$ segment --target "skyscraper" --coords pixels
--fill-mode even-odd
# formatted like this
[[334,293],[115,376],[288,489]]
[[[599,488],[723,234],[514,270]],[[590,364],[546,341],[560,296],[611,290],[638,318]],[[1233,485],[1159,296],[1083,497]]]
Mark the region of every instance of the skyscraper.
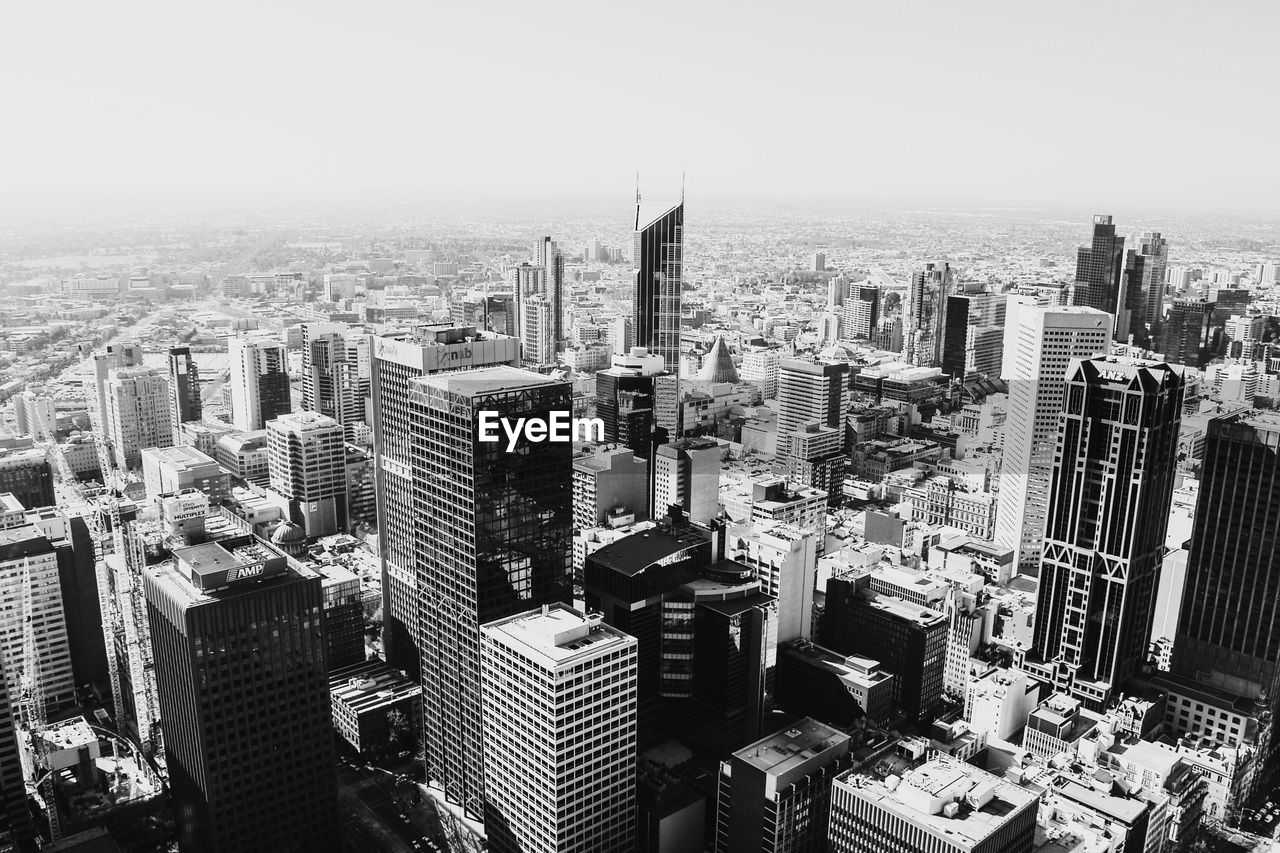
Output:
[[1254,700],[1264,693],[1273,698],[1280,694],[1280,445],[1280,415],[1243,410],[1217,416],[1208,423],[1199,496],[1189,554],[1183,604],[1173,656],[1173,672]]
[[181,425],[185,422],[202,419],[202,402],[200,389],[199,372],[188,346],[172,347],[169,351],[168,363],[169,373],[168,379],[171,397],[170,409],[172,419],[173,445],[182,444]]
[[292,410],[285,346],[281,341],[269,335],[259,333],[250,335],[240,335],[229,339],[229,384],[231,389],[233,422],[237,429],[244,431],[262,430],[267,422]]
[[1001,368],[1007,299],[1005,294],[990,291],[949,295],[944,327],[942,355],[940,364],[945,374],[960,380],[976,374],[991,377],[998,376]]
[[382,637],[386,662],[416,678],[420,675],[417,640],[417,581],[414,572],[413,512],[411,470],[411,447],[417,435],[410,400],[412,380],[433,373],[503,364],[519,366],[519,344],[516,338],[477,330],[473,327],[439,323],[371,338],[371,372],[377,516],[382,535],[378,536],[380,550],[384,621]]
[[1118,235],[1110,215],[1095,215],[1091,246],[1078,247],[1072,305],[1091,307],[1112,315],[1115,340],[1126,341],[1129,329],[1122,291],[1122,275],[1125,261],[1124,238]]
[[913,365],[928,367],[938,366],[942,363],[944,335],[949,296],[954,285],[953,272],[947,262],[938,264],[927,263],[924,270],[913,273],[904,310],[903,336],[904,346],[904,360]]
[[1173,487],[1183,395],[1182,374],[1165,363],[1097,358],[1073,361],[1068,370],[1050,491],[1038,592],[1033,648],[1026,667],[1100,711],[1146,658]]
[[1163,318],[1165,281],[1168,252],[1168,241],[1158,232],[1148,231],[1142,233],[1135,241],[1137,255],[1143,259],[1141,279],[1130,283],[1130,286],[1139,285],[1142,296],[1135,304],[1140,304],[1144,307],[1139,321],[1146,324],[1148,330],[1157,328]]
[[354,440],[356,425],[364,423],[370,390],[370,366],[369,337],[360,329],[353,329],[342,323],[303,323],[302,327],[303,337],[303,409],[331,417],[342,427],[347,440]]
[[[663,358],[665,368],[676,380],[658,390],[659,396],[669,396],[671,400],[658,400],[657,409],[672,408],[678,418],[680,351],[680,325],[683,278],[683,240],[684,206],[683,200],[642,228],[639,221],[640,208],[637,194],[637,215],[633,257],[636,268],[634,304],[634,332],[636,345],[646,347],[650,353]],[[680,429],[678,422],[669,437],[676,438]]]
[[804,424],[813,421],[823,426],[843,428],[843,418],[849,404],[849,364],[844,362],[783,358],[780,363],[778,389],[777,453],[781,456],[789,452],[791,435]]
[[486,832],[490,849],[498,853],[556,853],[573,850],[625,853],[634,849],[636,762],[636,639],[602,623],[599,614],[584,614],[558,603],[481,626]]
[[[546,367],[556,364],[557,343],[556,318],[559,308],[552,292],[549,269],[524,263],[515,268],[515,285],[517,305],[517,333],[520,339],[522,364],[531,367]],[[557,252],[552,259],[559,259],[560,274],[563,278],[563,259]]]
[[558,352],[564,348],[565,336],[563,324],[564,318],[564,256],[557,243],[549,237],[543,237],[537,242],[536,263],[546,271],[546,296],[549,303],[552,318],[551,333],[553,351]]
[[[0,531],[0,603],[0,662],[15,710],[22,705],[24,715],[29,713],[31,704],[37,702],[51,711],[72,703],[75,697],[75,684],[64,605],[59,580],[59,559],[54,546],[42,532],[28,523]],[[24,642],[28,631],[33,632],[35,643],[29,646]],[[23,519],[20,506],[15,520]]]
[[122,468],[137,469],[141,464],[140,452],[145,447],[171,447],[174,438],[170,408],[171,402],[169,383],[164,372],[158,368],[140,367],[114,368],[110,373],[106,384],[107,422],[110,429],[112,450],[116,465]]
[[166,763],[180,821],[182,850],[236,853],[247,850],[337,851],[340,843],[320,577],[304,577],[287,567],[285,557],[251,536],[174,550],[173,560],[146,568],[144,578],[159,700],[165,727]]
[[840,305],[841,317],[840,325],[841,339],[849,341],[870,340],[879,324],[880,314],[881,288],[869,281],[849,285],[849,292]]
[[570,384],[511,367],[492,367],[473,371],[428,376],[411,382],[410,402],[414,439],[411,444],[412,524],[417,583],[420,651],[424,702],[424,740],[428,778],[441,785],[448,800],[461,805],[469,816],[481,820],[484,810],[480,677],[480,625],[546,604],[570,601],[572,443],[563,442],[532,443],[523,432],[510,453],[506,442],[479,441],[480,412],[548,422],[552,412],[569,413],[573,409]]
[[10,688],[2,667],[0,670],[0,849],[4,849],[4,843],[30,839],[34,832],[27,804],[27,796],[16,733],[16,717]]
[[1059,416],[1062,408],[1067,369],[1072,358],[1088,358],[1106,353],[1111,333],[1111,317],[1088,307],[1054,307],[1009,303],[1012,349],[1006,353],[1004,378],[1010,389],[996,526],[996,541],[1018,550],[1019,570],[1028,575],[1037,572]]
[[346,531],[348,525],[344,436],[342,427],[333,418],[307,411],[282,415],[267,423],[268,443],[268,462],[272,489],[289,501],[290,520],[305,530],[308,537],[320,537]]
[[1202,370],[1208,365],[1214,354],[1214,328],[1212,320],[1216,304],[1197,299],[1179,299],[1173,299],[1168,318],[1164,321],[1157,349],[1170,363],[1179,364]]
[[93,358],[95,387],[96,419],[96,428],[101,431],[103,440],[110,444],[112,435],[108,415],[106,388],[111,370],[118,368],[141,366],[143,355],[141,345],[136,342],[123,342],[108,345],[103,352],[94,354]]
[[664,368],[659,358],[641,347],[635,347],[629,354],[613,356],[611,368],[596,372],[596,412],[604,424],[606,441],[624,444],[638,456],[647,459],[651,456],[654,427],[664,428],[668,437],[674,437],[677,414],[675,393],[668,393],[677,378]]

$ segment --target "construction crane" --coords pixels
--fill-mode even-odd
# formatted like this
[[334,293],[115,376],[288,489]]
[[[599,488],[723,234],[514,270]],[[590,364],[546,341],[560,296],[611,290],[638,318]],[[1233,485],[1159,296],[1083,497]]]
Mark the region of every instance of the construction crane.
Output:
[[30,559],[24,559],[22,578],[22,613],[24,642],[22,671],[20,676],[21,716],[25,728],[32,733],[43,727],[47,721],[46,710],[46,701],[39,650],[40,646],[35,635],[35,594],[32,584]]
[[[143,543],[136,537],[126,536],[119,512],[119,500],[123,479],[101,429],[102,416],[100,412],[93,432],[105,490],[96,502],[96,512],[90,512],[103,623],[114,707],[118,716],[125,708],[134,707],[140,743],[149,754],[156,754],[162,749],[160,729],[152,724],[160,719],[159,703],[155,683],[153,654],[150,640],[145,597],[141,576],[146,563]],[[120,670],[121,662],[116,653],[123,638],[128,680],[135,694],[127,701],[124,695]]]

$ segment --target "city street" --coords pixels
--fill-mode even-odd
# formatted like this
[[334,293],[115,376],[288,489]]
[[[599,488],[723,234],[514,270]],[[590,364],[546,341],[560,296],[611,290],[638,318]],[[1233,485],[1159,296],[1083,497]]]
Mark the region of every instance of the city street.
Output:
[[343,763],[338,766],[339,806],[342,813],[346,849],[353,852],[374,850],[407,853],[418,850],[441,851],[446,849],[434,807],[425,796],[415,805],[416,786],[411,782],[397,783],[394,775],[383,769]]

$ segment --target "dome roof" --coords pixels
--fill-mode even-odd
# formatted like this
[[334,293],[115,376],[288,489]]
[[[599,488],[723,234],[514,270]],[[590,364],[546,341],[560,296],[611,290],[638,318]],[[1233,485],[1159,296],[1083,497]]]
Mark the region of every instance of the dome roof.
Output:
[[293,545],[305,543],[307,537],[305,531],[298,526],[288,521],[284,521],[276,528],[271,537],[271,543],[277,545]]
[[851,362],[857,358],[857,352],[852,348],[843,344],[836,343],[824,349],[819,354],[819,358],[828,360],[845,361]]
[[718,383],[737,383],[740,377],[734,365],[729,350],[722,337],[718,336],[713,344],[712,348],[704,358],[697,378],[702,381],[706,381]]

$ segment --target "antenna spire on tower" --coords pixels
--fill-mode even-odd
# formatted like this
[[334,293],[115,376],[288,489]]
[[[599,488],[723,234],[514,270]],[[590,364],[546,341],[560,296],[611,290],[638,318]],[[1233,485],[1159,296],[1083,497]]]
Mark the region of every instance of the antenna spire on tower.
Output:
[[636,213],[635,230],[639,231],[641,198],[639,173],[637,170],[636,175]]

